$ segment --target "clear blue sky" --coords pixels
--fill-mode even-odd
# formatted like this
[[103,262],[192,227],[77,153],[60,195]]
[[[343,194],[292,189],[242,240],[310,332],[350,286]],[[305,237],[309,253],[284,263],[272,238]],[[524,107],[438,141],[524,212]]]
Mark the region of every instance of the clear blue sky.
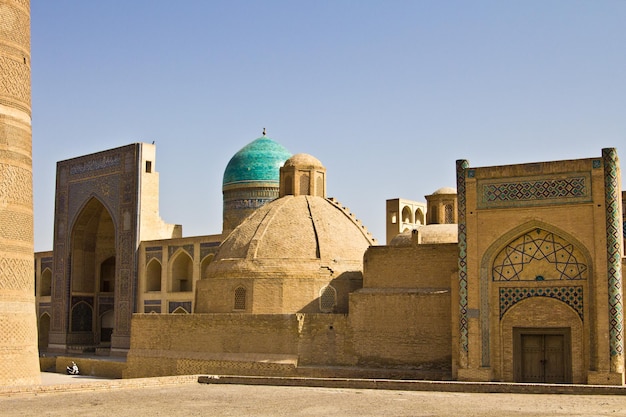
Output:
[[232,155],[267,129],[268,135],[294,153],[306,152],[320,159],[327,169],[329,196],[335,197],[355,213],[380,242],[384,243],[385,200],[398,197],[424,201],[424,196],[443,186],[455,186],[455,159],[469,159],[471,167],[601,156],[602,147],[615,147],[626,162],[626,0],[367,1],[117,0],[31,0],[35,249],[52,250],[56,161],[141,141],[157,143],[156,170],[161,174],[160,213],[165,222],[182,224],[185,236],[221,233],[222,205],[221,184],[223,171]]

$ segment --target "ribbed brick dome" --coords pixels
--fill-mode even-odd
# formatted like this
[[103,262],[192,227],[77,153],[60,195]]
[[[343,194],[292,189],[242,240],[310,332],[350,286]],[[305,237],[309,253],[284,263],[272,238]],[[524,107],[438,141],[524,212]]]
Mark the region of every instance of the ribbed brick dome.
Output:
[[337,260],[362,262],[363,253],[373,242],[364,228],[356,223],[356,220],[337,205],[324,198],[304,195],[294,197],[290,195],[271,202],[258,209],[236,229],[223,243],[213,262],[218,264],[221,259],[269,259],[278,258],[288,262],[297,262],[302,259],[317,260],[335,264]]
[[232,299],[223,296],[238,289],[246,294],[245,311],[260,314],[277,314],[333,312],[347,313],[349,293],[362,287],[363,256],[369,246],[375,244],[374,239],[349,211],[334,201],[319,196],[303,195],[286,195],[259,208],[230,233],[205,271],[205,278],[197,282],[196,313],[233,312]]

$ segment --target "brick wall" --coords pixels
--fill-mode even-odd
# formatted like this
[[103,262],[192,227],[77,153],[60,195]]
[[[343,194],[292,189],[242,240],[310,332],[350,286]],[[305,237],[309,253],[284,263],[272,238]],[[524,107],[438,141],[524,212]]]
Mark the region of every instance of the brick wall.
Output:
[[451,275],[455,273],[457,266],[458,246],[454,243],[449,244],[417,245],[406,247],[372,246],[367,250],[364,257],[363,288],[449,288]]
[[[127,358],[127,367],[124,378],[172,375],[190,373],[208,373],[262,375],[295,375],[298,366],[348,366],[393,367],[409,369],[449,368],[450,358],[449,300],[442,294],[430,295],[410,295],[403,304],[405,309],[412,309],[417,306],[418,310],[407,315],[406,321],[385,332],[379,331],[388,326],[395,313],[384,316],[378,323],[370,323],[373,317],[361,314],[356,322],[357,328],[354,332],[347,315],[329,314],[261,315],[237,314],[209,314],[175,315],[139,314],[133,316],[131,348]],[[398,297],[385,299],[394,306],[399,304]],[[425,320],[416,320],[421,315]]]
[[450,369],[451,359],[451,321],[450,292],[446,290],[404,290],[394,292],[384,290],[376,291],[361,291],[351,295],[350,314],[350,324],[354,353],[360,366],[383,367],[403,366],[424,369]]

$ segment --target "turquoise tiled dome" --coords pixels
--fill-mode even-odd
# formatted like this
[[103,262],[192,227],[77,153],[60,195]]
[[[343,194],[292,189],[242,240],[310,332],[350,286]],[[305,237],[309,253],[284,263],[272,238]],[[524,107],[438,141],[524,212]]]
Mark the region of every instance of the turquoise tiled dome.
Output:
[[237,152],[230,160],[224,172],[223,181],[223,187],[230,184],[261,181],[266,182],[275,182],[278,186],[279,180],[279,171],[284,162],[292,156],[284,147],[271,139],[267,137],[263,136],[250,143]]

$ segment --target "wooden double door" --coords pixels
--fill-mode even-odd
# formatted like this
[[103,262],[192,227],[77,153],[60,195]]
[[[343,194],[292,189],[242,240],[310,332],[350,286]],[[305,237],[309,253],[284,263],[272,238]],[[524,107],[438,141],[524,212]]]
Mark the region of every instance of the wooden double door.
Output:
[[569,334],[569,329],[517,329],[515,337],[514,356],[516,373],[515,378],[516,382],[543,383],[566,383],[571,382],[571,352]]

